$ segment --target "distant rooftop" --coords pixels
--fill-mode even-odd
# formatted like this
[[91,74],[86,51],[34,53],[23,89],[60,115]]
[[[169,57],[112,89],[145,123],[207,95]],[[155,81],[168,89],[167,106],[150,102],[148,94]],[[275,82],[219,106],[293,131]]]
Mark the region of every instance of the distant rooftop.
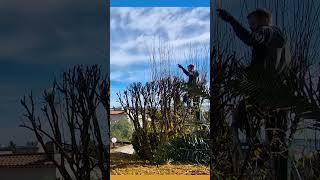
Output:
[[118,108],[112,107],[114,108],[110,108],[110,115],[121,115],[126,114],[125,110],[121,109],[123,108],[116,107]]
[[111,110],[110,115],[121,115],[126,114],[126,112],[122,110],[123,111],[112,111]]
[[7,152],[7,151],[11,151],[13,153],[18,153],[16,154],[21,153],[19,154],[26,153],[34,153],[38,152],[39,148],[38,146],[17,146],[13,147],[8,146],[4,147],[0,147],[0,153]]
[[0,168],[30,168],[49,167],[54,167],[53,163],[51,162],[46,154],[42,153],[35,153],[33,154],[10,154],[0,155]]

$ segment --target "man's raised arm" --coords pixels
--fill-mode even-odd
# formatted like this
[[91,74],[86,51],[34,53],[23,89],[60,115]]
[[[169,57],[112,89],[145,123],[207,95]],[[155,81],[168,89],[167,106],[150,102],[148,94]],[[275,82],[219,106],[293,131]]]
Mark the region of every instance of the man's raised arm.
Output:
[[222,9],[217,9],[218,13],[218,16],[223,20],[229,23],[231,23],[230,24],[238,37],[240,39],[246,44],[249,46],[253,46],[261,44],[268,43],[270,38],[271,33],[271,29],[269,28],[262,28],[260,31],[256,32],[252,32],[243,27],[237,20],[226,11]]
[[188,76],[190,76],[190,74],[184,67],[179,64],[178,63],[178,67],[182,69],[184,73]]

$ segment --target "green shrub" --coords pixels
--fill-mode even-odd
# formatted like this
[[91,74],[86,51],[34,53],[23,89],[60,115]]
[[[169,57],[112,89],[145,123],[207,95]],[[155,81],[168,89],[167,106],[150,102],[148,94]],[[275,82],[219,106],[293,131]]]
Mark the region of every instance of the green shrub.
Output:
[[133,131],[133,128],[129,121],[126,119],[122,119],[117,121],[111,122],[110,130],[111,136],[111,138],[115,137],[119,141],[129,142],[131,140]]
[[157,164],[164,164],[168,162],[169,160],[170,162],[170,153],[168,152],[172,151],[171,148],[173,148],[168,145],[170,144],[166,144],[164,145],[160,145],[157,149],[154,156],[154,162]]
[[139,158],[144,159],[145,155],[141,147],[141,143],[138,138],[137,132],[135,130],[132,135],[131,143],[135,152],[139,157]]
[[[141,147],[144,145],[150,145],[150,150],[153,155],[158,147],[159,143],[159,136],[153,133],[148,133],[148,139],[144,139],[143,142],[140,142],[138,138],[137,131],[133,132],[131,142],[136,153],[139,157],[141,159],[145,160],[149,160],[153,161],[153,159],[149,159],[145,158],[148,157],[144,151],[145,150]],[[148,143],[147,142],[147,141],[151,143],[150,144]]]
[[[136,131],[134,133],[133,131],[131,143],[133,147],[133,148],[140,159],[145,160],[154,161],[154,154],[159,145],[159,136],[153,133],[148,133],[147,138],[142,138],[142,142],[140,142]],[[146,155],[149,151],[151,154],[148,154],[151,156]],[[147,146],[143,148],[142,147],[142,146]],[[149,150],[148,152],[146,152],[144,151]]]
[[209,141],[207,137],[203,135],[186,135],[181,137],[181,136],[176,137],[170,140],[169,143],[165,145],[159,146],[155,154],[155,159],[156,163],[161,164],[166,162],[170,160],[170,161],[184,163],[189,163],[208,164],[210,159],[209,152]]

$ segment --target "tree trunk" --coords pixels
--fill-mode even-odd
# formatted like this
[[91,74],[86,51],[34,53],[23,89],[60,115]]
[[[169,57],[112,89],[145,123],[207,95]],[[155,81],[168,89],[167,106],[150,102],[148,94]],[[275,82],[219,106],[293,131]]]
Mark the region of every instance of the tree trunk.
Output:
[[238,128],[235,124],[236,124],[237,118],[236,120],[235,115],[233,112],[232,119],[233,117],[232,122],[233,120],[232,124],[233,142],[233,154],[232,158],[233,170],[235,174],[239,174],[240,172],[240,160],[242,159],[241,144],[240,144]]
[[[283,152],[280,154],[276,153],[276,155],[271,158],[272,169],[273,171],[273,175],[276,180],[285,180],[287,179],[288,169],[288,151],[284,148],[287,148],[287,146],[284,147],[279,145],[284,144],[285,144],[286,135],[282,132],[278,131],[272,131],[268,130],[266,133],[269,141],[268,143],[274,143],[271,147],[272,152]],[[275,113],[272,118],[270,118],[269,122],[266,123],[266,128],[268,129],[273,128],[277,128],[283,131],[286,131],[287,127],[287,123],[286,114],[285,112],[278,112],[280,113]],[[279,141],[275,142],[275,138],[279,138]]]

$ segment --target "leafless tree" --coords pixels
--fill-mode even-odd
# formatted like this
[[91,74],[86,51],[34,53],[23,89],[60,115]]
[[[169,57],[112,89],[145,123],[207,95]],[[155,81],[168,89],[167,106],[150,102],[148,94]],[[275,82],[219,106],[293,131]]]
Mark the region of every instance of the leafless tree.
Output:
[[[85,67],[80,65],[75,67],[64,73],[61,82],[54,81],[50,89],[44,91],[43,96],[44,101],[41,110],[42,114],[38,114],[35,99],[32,93],[27,97],[25,97],[20,101],[26,112],[24,123],[20,126],[28,129],[34,133],[45,152],[65,179],[90,179],[90,175],[97,167],[100,171],[103,179],[109,179],[109,169],[107,163],[109,156],[108,152],[109,134],[108,130],[109,118],[109,81],[107,77],[103,77],[101,69],[98,65],[89,66]],[[54,155],[46,144],[47,140],[51,142],[57,151],[58,157]]]
[[[190,131],[190,125],[194,119],[194,108],[186,105],[183,101],[183,97],[186,92],[180,69],[177,68],[177,62],[182,60],[177,59],[178,51],[167,42],[160,38],[154,40],[153,44],[146,46],[149,51],[149,60],[151,79],[145,83],[132,83],[125,91],[117,93],[120,104],[127,112],[134,125],[138,140],[141,145],[143,153],[148,160],[152,160],[152,155],[157,146],[168,142],[171,137],[184,134]],[[201,67],[200,74],[203,74],[202,78],[204,82],[206,81],[209,67],[204,64],[209,62],[209,52],[205,50],[210,48],[203,45],[198,47],[189,44],[188,49],[186,49],[180,54],[182,58],[183,54],[186,62],[195,63]],[[204,94],[200,93],[201,103],[208,97],[204,95],[208,88],[205,83],[203,83]]]

